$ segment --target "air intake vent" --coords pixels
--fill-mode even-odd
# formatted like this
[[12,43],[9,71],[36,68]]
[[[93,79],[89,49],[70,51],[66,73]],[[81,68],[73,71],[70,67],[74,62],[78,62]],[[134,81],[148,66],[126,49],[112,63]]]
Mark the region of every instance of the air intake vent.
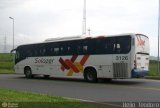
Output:
[[114,78],[127,78],[128,76],[128,64],[126,63],[113,63],[113,73],[114,71],[113,75],[114,73]]

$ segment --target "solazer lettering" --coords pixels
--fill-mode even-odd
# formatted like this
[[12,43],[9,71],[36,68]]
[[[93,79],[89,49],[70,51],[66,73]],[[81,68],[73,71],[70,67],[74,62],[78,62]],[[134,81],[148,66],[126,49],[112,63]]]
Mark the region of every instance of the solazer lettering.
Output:
[[54,60],[52,57],[52,59],[42,58],[35,58],[35,63],[41,63],[48,64],[52,64]]

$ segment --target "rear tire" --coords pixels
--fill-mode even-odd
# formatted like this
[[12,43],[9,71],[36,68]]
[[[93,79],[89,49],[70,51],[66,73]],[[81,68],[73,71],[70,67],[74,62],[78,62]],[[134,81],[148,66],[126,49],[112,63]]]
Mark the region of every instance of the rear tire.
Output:
[[93,68],[87,68],[89,69],[85,69],[84,72],[84,79],[89,82],[97,82],[97,73],[95,69]]
[[30,67],[26,67],[24,70],[24,75],[25,73],[26,78],[33,78],[32,72]]
[[44,78],[49,78],[51,76],[49,75],[44,75]]

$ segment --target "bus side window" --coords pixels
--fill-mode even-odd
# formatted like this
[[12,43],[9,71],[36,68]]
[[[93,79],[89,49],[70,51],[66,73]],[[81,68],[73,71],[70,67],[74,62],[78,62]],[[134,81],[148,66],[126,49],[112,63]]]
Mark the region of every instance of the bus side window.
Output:
[[77,44],[79,45],[77,45],[78,55],[81,55],[82,54],[82,50],[81,45]]
[[16,55],[15,58],[18,59],[20,58],[20,54],[19,51],[16,51]]
[[83,42],[81,41],[80,40],[77,44],[77,49],[78,55],[83,55]]
[[27,48],[26,58],[27,57],[31,57],[32,56],[32,52],[31,48]]
[[49,56],[53,56],[54,54],[54,49],[55,48],[51,47],[47,50],[47,52]]
[[52,53],[54,51],[53,48],[50,48],[50,52]]
[[55,44],[51,43],[49,44],[48,44],[49,56],[53,56],[54,54],[54,50]]
[[75,41],[71,41],[69,47],[70,45],[70,54],[73,55],[77,55],[78,53],[77,46],[77,42]]
[[20,60],[21,60],[26,58],[27,54],[26,50],[27,50],[24,46],[23,48],[25,49],[19,49],[19,54]]
[[124,54],[129,52],[131,47],[131,37],[129,36],[124,36],[122,37],[116,37],[116,53],[119,54]]
[[56,47],[54,49],[54,55],[58,55],[59,53],[59,49],[60,48]]
[[90,54],[90,48],[91,50],[90,45],[90,40],[84,40],[83,50],[83,54]]
[[40,52],[39,55],[40,56],[45,56],[46,50],[45,48],[42,48],[38,51]]
[[116,45],[115,38],[113,37],[109,38],[106,39],[107,46],[106,44],[107,48],[108,49],[106,49],[108,54],[114,54],[116,50]]
[[38,56],[38,53],[36,49],[34,51],[34,56]]
[[117,43],[116,46],[117,50],[116,48],[116,51],[118,54],[121,53],[122,47],[121,49],[121,44]]
[[68,55],[67,47],[64,45],[63,44],[63,48],[61,45],[61,55]]
[[45,44],[45,48],[46,52],[45,50],[45,56],[50,56],[51,54],[50,48],[51,50],[51,48],[49,44],[47,43]]
[[69,55],[71,54],[71,47],[69,46],[67,46],[67,50]]
[[42,56],[43,54],[43,50],[41,49],[39,49],[39,56]]
[[62,44],[61,42],[60,49],[60,55],[69,55],[70,53],[70,48],[68,44],[68,42],[63,42]]
[[78,42],[77,45],[77,51],[79,55],[82,55],[89,54],[88,47],[88,41],[86,40],[82,40]]
[[86,45],[84,46],[83,47],[83,54],[87,54],[88,52],[88,46]]
[[87,53],[90,54],[95,54],[96,49],[95,45],[94,41],[95,43],[94,39],[90,39],[89,41],[88,39],[87,46],[88,46],[87,49]]
[[70,52],[71,50],[71,55],[76,55],[77,53],[77,47],[73,45],[72,47],[71,45],[71,49]]
[[104,49],[105,47],[105,40],[103,39],[96,39],[95,41],[96,51],[95,49],[97,55],[98,54],[102,54],[106,51]]
[[61,46],[60,49],[60,54],[58,55],[67,55],[67,51],[66,53],[64,46]]

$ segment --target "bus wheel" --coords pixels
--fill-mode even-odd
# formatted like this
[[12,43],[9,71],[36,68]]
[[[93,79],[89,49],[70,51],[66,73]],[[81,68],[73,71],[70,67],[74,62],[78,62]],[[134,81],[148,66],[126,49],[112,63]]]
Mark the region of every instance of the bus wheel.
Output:
[[44,78],[49,78],[51,76],[49,75],[44,75]]
[[89,69],[85,69],[84,72],[84,79],[89,82],[96,82],[97,80],[97,73],[95,69],[93,68],[87,68]]
[[30,68],[31,67],[25,67],[24,72],[24,73],[27,79],[28,78],[32,78],[33,77],[32,72]]

